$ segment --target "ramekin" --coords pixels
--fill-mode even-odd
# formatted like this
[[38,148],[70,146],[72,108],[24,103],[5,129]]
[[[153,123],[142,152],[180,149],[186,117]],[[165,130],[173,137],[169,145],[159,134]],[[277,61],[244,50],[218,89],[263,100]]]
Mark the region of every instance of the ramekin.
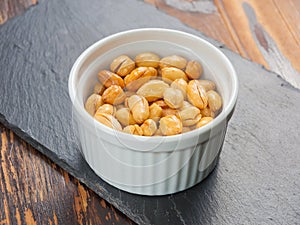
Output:
[[[146,28],[126,31],[112,35],[100,40],[88,48],[78,57],[71,70],[69,80],[69,93],[73,106],[73,122],[81,147],[82,154],[89,165],[98,176],[111,185],[127,192],[145,195],[162,195],[169,194],[184,190],[200,182],[212,171],[218,160],[224,140],[228,122],[234,110],[238,92],[238,82],[235,70],[226,56],[218,49],[208,42],[196,36],[180,31],[156,28]],[[223,110],[212,122],[201,128],[182,134],[171,136],[160,136],[148,137],[132,135],[111,129],[93,119],[84,109],[84,102],[92,92],[93,86],[97,80],[97,73],[104,68],[108,68],[111,61],[116,57],[122,54],[130,55],[133,59],[136,54],[149,51],[154,52],[162,56],[177,54],[190,59],[199,60],[204,67],[204,74],[202,78],[211,79],[216,83],[218,91],[221,95],[223,100]]]

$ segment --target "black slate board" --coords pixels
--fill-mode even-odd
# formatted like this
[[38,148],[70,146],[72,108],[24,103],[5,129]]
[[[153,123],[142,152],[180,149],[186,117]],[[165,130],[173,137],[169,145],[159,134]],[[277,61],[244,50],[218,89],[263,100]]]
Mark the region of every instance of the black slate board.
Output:
[[[185,26],[177,20],[162,13],[141,1],[131,0],[106,1],[102,0],[70,0],[50,1],[40,0],[37,6],[29,9],[24,15],[15,18],[0,27],[0,121],[10,128],[44,154],[81,181],[136,222],[143,224],[300,224],[300,131],[300,92],[275,75],[229,51],[220,44]],[[147,197],[125,193],[107,184],[95,175],[84,161],[77,146],[71,124],[71,103],[68,96],[67,84],[69,71],[74,61],[83,50],[95,41],[115,32],[142,27],[160,27],[171,28],[189,32],[205,38],[220,48],[232,61],[237,71],[240,82],[239,98],[235,113],[229,125],[225,143],[218,165],[212,174],[200,184],[186,191],[172,195],[157,197]]]

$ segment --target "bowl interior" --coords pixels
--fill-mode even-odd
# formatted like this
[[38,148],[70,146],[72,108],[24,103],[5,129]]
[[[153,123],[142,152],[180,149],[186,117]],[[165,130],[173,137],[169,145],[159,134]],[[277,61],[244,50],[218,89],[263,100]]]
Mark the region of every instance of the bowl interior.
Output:
[[152,40],[145,40],[143,41],[138,41],[130,43],[126,43],[116,47],[106,52],[104,52],[93,60],[90,64],[82,73],[79,80],[77,88],[77,96],[80,103],[82,107],[83,107],[86,100],[93,91],[94,85],[98,82],[97,77],[98,72],[104,69],[109,69],[109,66],[113,59],[117,57],[122,54],[129,55],[133,60],[137,54],[144,52],[153,52],[163,57],[176,54],[181,56],[189,60],[197,60],[202,64],[204,71],[203,76],[202,74],[201,79],[207,79],[211,80],[215,82],[217,87],[217,91],[221,94],[225,107],[227,105],[230,99],[230,92],[225,89],[231,89],[230,85],[230,81],[227,77],[220,74],[215,67],[218,67],[218,63],[213,66],[211,61],[210,63],[206,57],[205,49],[199,53],[198,53],[193,50],[177,44],[166,41]]

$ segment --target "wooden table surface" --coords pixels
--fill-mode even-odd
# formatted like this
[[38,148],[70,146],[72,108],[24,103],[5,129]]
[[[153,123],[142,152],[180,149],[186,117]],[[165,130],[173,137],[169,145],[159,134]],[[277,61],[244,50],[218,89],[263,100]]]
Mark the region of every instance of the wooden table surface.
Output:
[[[0,123],[1,143],[0,160],[1,164],[0,171],[0,225],[5,224],[134,224],[132,221],[89,189],[19,138],[19,137]],[[258,63],[280,75],[294,86],[300,88],[300,28],[299,24],[300,18],[300,0],[213,0],[145,0],[147,4],[152,4],[159,9],[177,18],[186,24],[223,43],[241,56]],[[37,0],[1,0],[0,5],[0,24],[4,23],[10,18],[17,15],[21,16],[27,8],[36,4]]]

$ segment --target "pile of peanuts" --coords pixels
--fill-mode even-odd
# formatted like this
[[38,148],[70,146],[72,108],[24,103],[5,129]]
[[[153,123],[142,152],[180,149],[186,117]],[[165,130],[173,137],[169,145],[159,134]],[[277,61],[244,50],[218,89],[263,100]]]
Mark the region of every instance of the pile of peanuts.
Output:
[[220,95],[216,91],[216,87],[215,83],[209,80],[200,79],[203,69],[200,63],[194,60],[188,61],[184,58],[178,55],[173,55],[161,58],[157,54],[150,52],[145,52],[137,55],[133,61],[128,55],[121,55],[113,60],[110,66],[110,70],[103,70],[98,73],[98,77],[99,83],[95,83],[94,93],[88,97],[85,104],[85,108],[89,114],[93,116],[99,122],[111,128],[128,133],[136,135],[151,136],[166,136],[180,134],[203,126],[213,120],[221,110],[222,106],[222,100]]

